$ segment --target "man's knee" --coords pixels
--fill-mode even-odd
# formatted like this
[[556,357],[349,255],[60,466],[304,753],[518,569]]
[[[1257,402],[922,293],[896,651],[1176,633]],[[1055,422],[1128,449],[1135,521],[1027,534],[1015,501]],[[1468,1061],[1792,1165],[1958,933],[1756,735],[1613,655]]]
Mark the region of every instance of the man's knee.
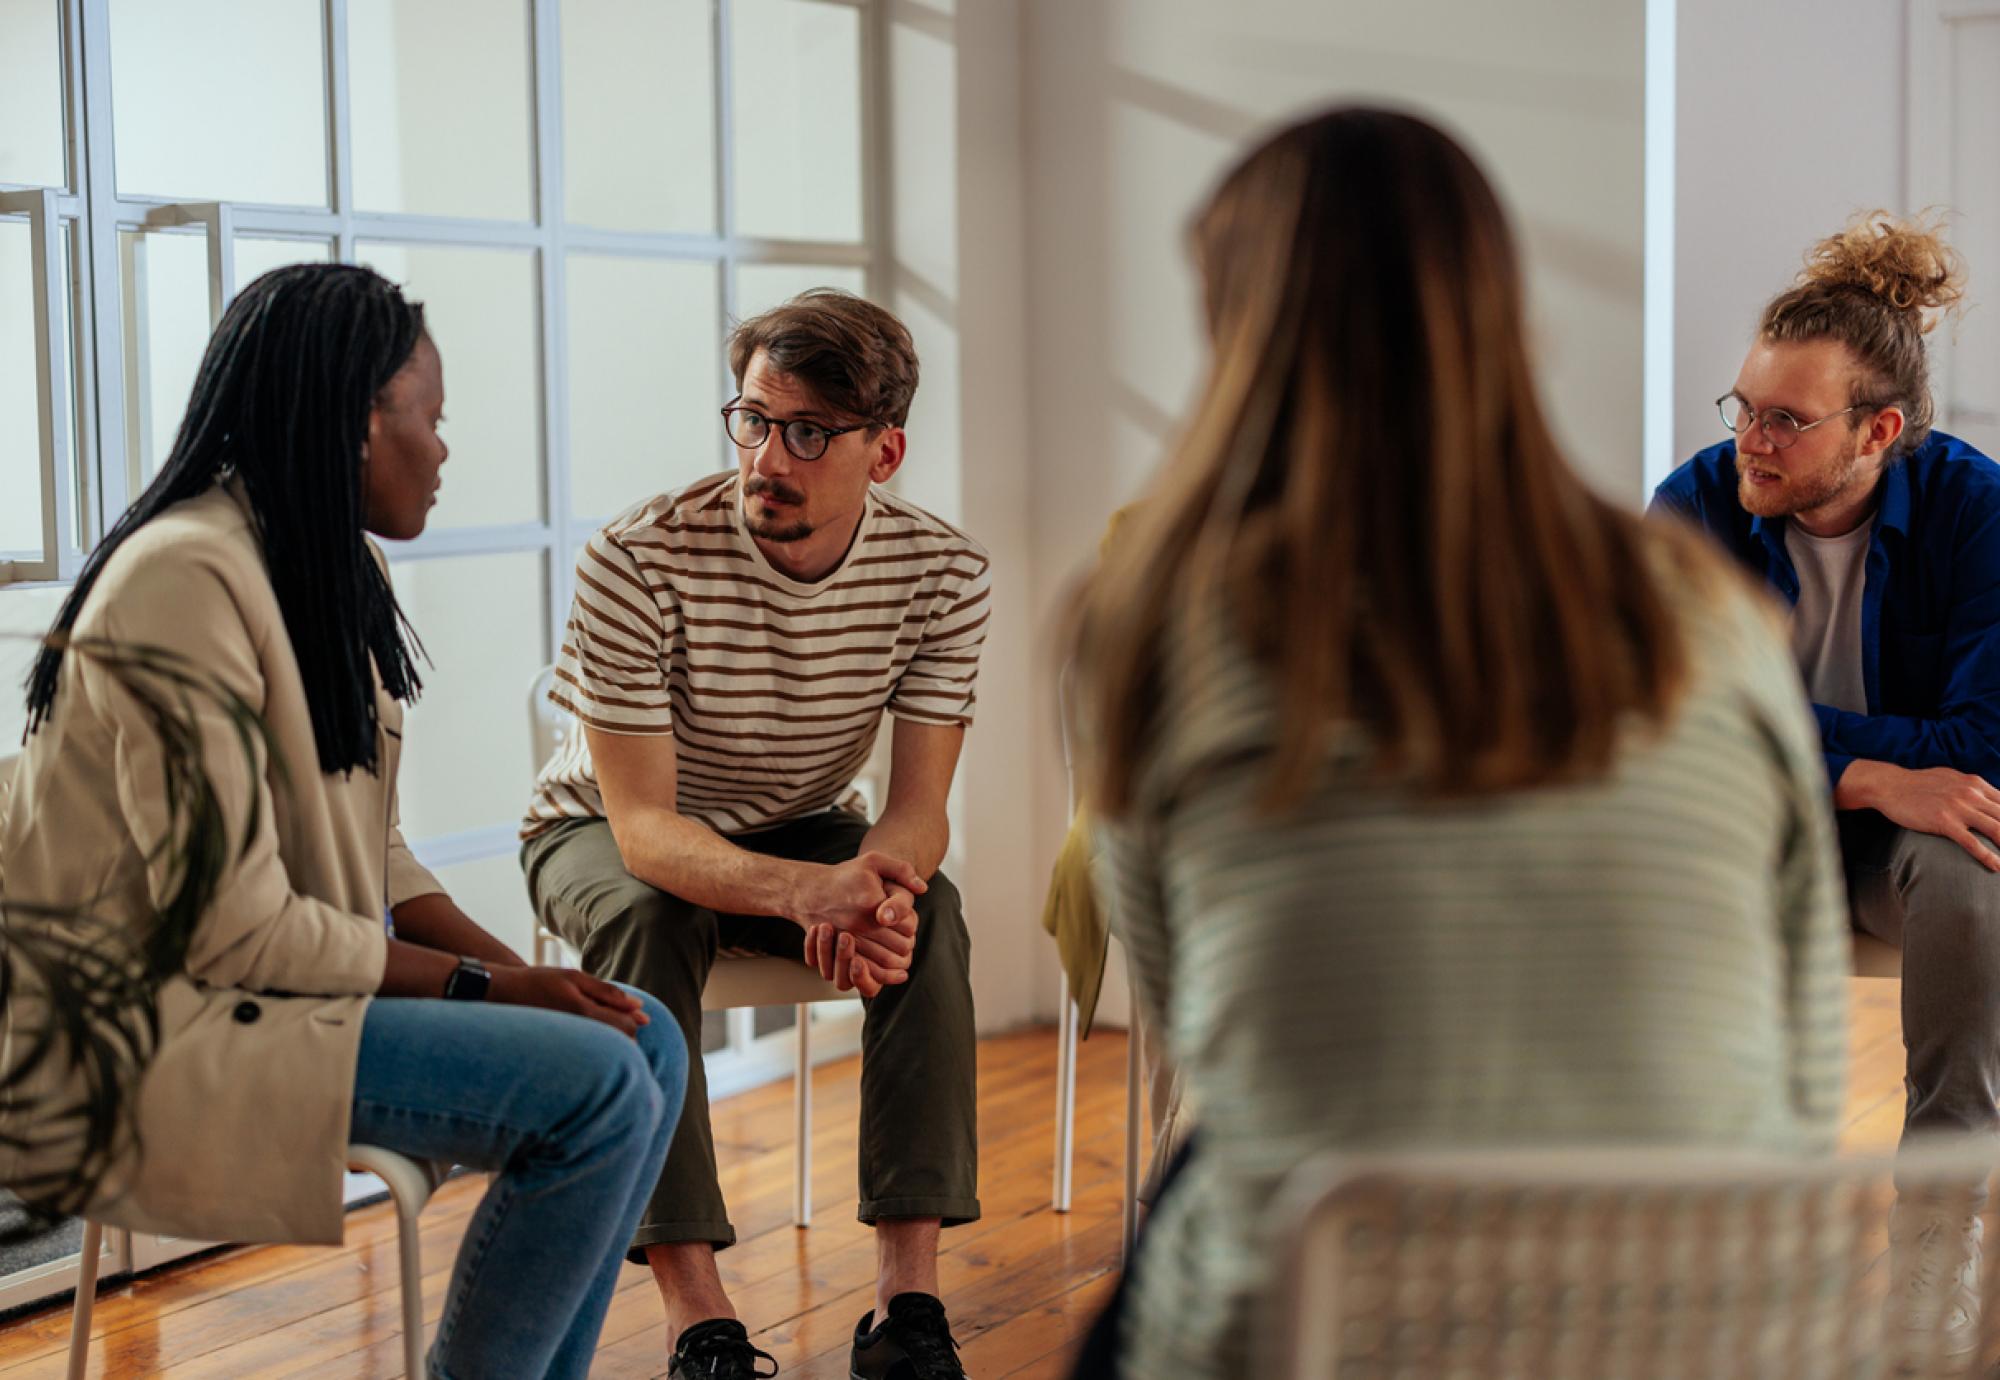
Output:
[[586,969],[597,976],[626,984],[662,996],[679,985],[676,979],[691,978],[698,986],[714,962],[718,943],[718,923],[713,912],[651,887],[642,887],[620,898],[621,904],[592,927],[580,949]]
[[1911,832],[1902,840],[1897,879],[1904,901],[1909,925],[1975,927],[1983,932],[2000,928],[2000,875],[1992,872],[1957,843],[1941,836]]
[[915,900],[918,922],[917,948],[913,961],[913,969],[943,960],[962,970],[969,961],[969,935],[964,921],[961,895],[955,884],[940,870],[930,880],[926,892]]

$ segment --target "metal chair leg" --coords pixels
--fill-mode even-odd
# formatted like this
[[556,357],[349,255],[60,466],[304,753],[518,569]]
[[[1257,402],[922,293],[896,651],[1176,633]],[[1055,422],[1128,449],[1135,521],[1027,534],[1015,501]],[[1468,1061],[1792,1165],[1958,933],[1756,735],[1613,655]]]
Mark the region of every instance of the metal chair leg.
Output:
[[376,1175],[388,1189],[397,1217],[403,1345],[408,1380],[423,1380],[427,1373],[424,1343],[421,1249],[419,1216],[443,1177],[445,1167],[425,1164],[380,1147],[352,1144],[348,1149],[348,1164]]
[[1059,1213],[1068,1213],[1072,1208],[1076,1069],[1080,1019],[1080,1008],[1070,997],[1068,977],[1064,972],[1059,1003],[1059,1028],[1056,1147],[1054,1172],[1053,1209]]
[[795,1177],[794,1226],[801,1228],[809,1226],[812,1213],[811,1188],[811,1143],[812,1093],[810,1041],[811,1010],[809,1005],[801,1003],[796,1007],[797,1063],[795,1074]]
[[425,1355],[420,1231],[418,1217],[422,1204],[409,1204],[398,1195],[396,1199],[401,1277],[400,1282],[405,1369],[408,1380],[423,1380],[427,1373],[427,1361]]
[[1121,1265],[1129,1263],[1136,1245],[1138,1226],[1138,1206],[1140,1138],[1140,1077],[1143,1034],[1136,978],[1130,981],[1130,1010],[1128,1032],[1125,1161],[1125,1194],[1121,1248]]
[[68,1380],[83,1380],[87,1368],[94,1298],[102,1249],[103,1226],[96,1221],[86,1219],[83,1234],[79,1272],[72,1312],[70,1344],[67,1371]]

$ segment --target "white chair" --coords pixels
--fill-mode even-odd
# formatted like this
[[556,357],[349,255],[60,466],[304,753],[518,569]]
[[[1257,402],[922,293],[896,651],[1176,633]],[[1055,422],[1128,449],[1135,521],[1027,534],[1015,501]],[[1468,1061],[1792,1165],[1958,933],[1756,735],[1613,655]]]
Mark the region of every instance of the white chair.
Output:
[[[1944,1362],[1938,1334],[1883,1326],[1887,1218],[1897,1192],[1961,1195],[1991,1174],[1992,1148],[1963,1144],[1886,1159],[1790,1161],[1696,1150],[1613,1150],[1441,1154],[1314,1161],[1294,1175],[1269,1214],[1276,1282],[1259,1334],[1270,1340],[1255,1374],[1285,1380],[1451,1376],[1455,1380],[1875,1380],[1897,1373],[1939,1377],[1984,1374],[1977,1364]],[[2000,1272],[1985,1272],[1983,1356],[2000,1336]]]
[[1853,972],[1856,977],[1871,978],[1900,979],[1902,967],[1902,953],[1899,947],[1887,943],[1873,936],[1857,931],[1853,936]]
[[[1062,973],[1059,1001],[1058,1094],[1053,1210],[1067,1214],[1072,1208],[1075,1123],[1075,1094],[1081,1006],[1071,997],[1067,970]],[[1137,1236],[1140,1140],[1140,1073],[1143,1036],[1139,995],[1128,957],[1128,1010],[1124,1169],[1121,1242],[1121,1263],[1130,1258]],[[1079,805],[1072,736],[1073,668],[1066,663],[1059,676],[1059,723],[1072,819]]]
[[[397,1217],[400,1276],[400,1296],[405,1373],[412,1380],[423,1380],[426,1372],[419,1216],[443,1177],[443,1167],[430,1165],[382,1148],[357,1144],[348,1148],[349,1167],[377,1175],[388,1187]],[[70,1380],[82,1380],[87,1368],[91,1323],[103,1227],[97,1220],[86,1218],[79,1278],[73,1304],[67,1374]]]
[[[795,1174],[794,1223],[801,1228],[808,1227],[812,1213],[811,1169],[811,1004],[853,1000],[800,961],[758,954],[724,954],[718,956],[702,993],[702,1010],[718,1012],[741,1008],[791,1005],[795,1007]],[[536,674],[529,689],[532,769],[537,774],[574,731],[574,720],[547,699],[555,677],[551,666]],[[539,964],[561,961],[566,946],[538,913],[533,940],[534,961]]]
[[[406,1373],[415,1380],[425,1375],[419,1216],[443,1176],[442,1167],[430,1166],[376,1146],[351,1145],[348,1155],[351,1166],[379,1176],[388,1187],[397,1214],[401,1276],[401,1299]],[[87,1369],[91,1322],[104,1227],[97,1221],[86,1218],[72,1316],[67,1370],[68,1380],[81,1380]],[[5,819],[5,809],[19,753],[0,753],[0,821]]]

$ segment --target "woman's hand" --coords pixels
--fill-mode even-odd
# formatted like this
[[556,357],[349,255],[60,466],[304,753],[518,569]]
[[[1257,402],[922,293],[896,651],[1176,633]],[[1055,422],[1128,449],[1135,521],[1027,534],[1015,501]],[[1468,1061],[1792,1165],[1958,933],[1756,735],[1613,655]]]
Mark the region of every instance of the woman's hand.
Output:
[[609,1025],[634,1038],[639,1027],[650,1022],[637,998],[614,984],[568,968],[524,966],[493,968],[487,999],[507,1004],[537,1007],[580,1015]]

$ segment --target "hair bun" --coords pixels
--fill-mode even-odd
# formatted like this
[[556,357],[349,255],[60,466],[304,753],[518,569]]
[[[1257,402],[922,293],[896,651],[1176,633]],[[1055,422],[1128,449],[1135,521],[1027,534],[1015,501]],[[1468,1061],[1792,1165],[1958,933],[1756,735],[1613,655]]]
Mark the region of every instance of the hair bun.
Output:
[[1798,284],[1830,288],[1851,287],[1866,291],[1896,309],[1920,316],[1924,331],[1935,325],[1936,315],[1956,308],[1964,297],[1964,277],[1961,259],[1943,238],[1940,218],[1929,216],[1904,220],[1878,209],[1857,217],[1846,229],[1820,242],[1809,253]]

